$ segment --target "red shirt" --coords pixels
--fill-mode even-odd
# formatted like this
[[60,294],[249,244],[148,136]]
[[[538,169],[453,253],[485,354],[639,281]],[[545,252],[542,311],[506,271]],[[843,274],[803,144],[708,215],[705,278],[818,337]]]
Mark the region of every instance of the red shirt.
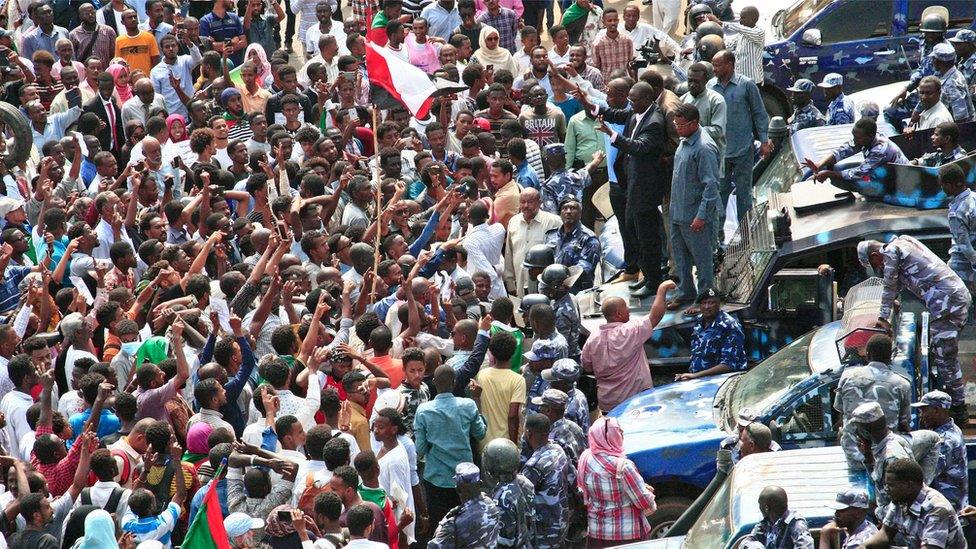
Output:
[[402,365],[402,361],[387,354],[387,355],[373,357],[372,362],[379,367],[388,375],[392,389],[397,389],[406,377]]

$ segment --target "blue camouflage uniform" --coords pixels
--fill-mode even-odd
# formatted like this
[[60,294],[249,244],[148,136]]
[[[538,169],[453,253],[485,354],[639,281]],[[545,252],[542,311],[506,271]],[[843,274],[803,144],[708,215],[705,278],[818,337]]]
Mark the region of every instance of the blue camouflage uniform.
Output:
[[849,124],[855,122],[855,111],[853,101],[848,98],[842,93],[828,104],[826,116],[826,125],[833,125]]
[[881,183],[873,180],[882,178],[881,170],[886,169],[887,164],[892,163],[906,164],[910,162],[897,145],[882,136],[878,135],[873,143],[863,149],[858,149],[852,140],[839,147],[831,153],[837,162],[862,152],[865,158],[860,165],[840,171],[842,180],[832,182],[837,186],[845,189],[858,192],[868,197],[882,197],[886,191]]
[[570,293],[567,293],[557,299],[553,300],[552,305],[556,316],[555,324],[557,331],[563,335],[567,342],[568,358],[579,361],[581,352],[579,344],[581,325],[581,320],[578,305],[575,296]]
[[442,549],[496,547],[499,536],[499,511],[494,501],[482,493],[480,496],[469,500],[454,508],[443,518],[438,526],[433,538],[426,546],[430,549]]
[[824,126],[827,122],[823,115],[815,105],[811,102],[804,106],[795,109],[789,123],[790,131],[794,133],[802,129]]
[[943,74],[938,75],[942,83],[941,101],[952,114],[955,122],[959,124],[973,120],[974,116],[974,107],[969,85],[965,77],[958,71],[956,67],[952,67]]
[[568,394],[569,398],[565,413],[566,418],[575,423],[586,433],[590,426],[589,407],[587,399],[584,393],[579,389],[574,387]]
[[858,549],[871,537],[879,530],[870,520],[865,519],[861,524],[846,535],[843,539],[840,549]]
[[[523,355],[525,363],[537,360],[556,360],[568,358],[568,345],[563,335],[555,329],[549,337],[537,337],[533,342],[530,351]],[[534,397],[541,397],[545,390],[549,388],[549,383],[543,379],[543,375],[533,375],[526,396],[526,413],[539,411],[539,407],[531,402]]]
[[911,236],[903,235],[897,237],[882,248],[881,253],[884,259],[884,283],[879,318],[890,319],[895,301],[902,290],[906,289],[923,301],[931,316],[930,327],[930,345],[933,367],[938,373],[945,390],[951,397],[954,405],[964,403],[964,389],[958,355],[959,332],[966,321],[971,301],[970,293],[960,277],[944,262],[923,244]]
[[555,262],[568,266],[578,265],[583,271],[571,289],[572,293],[593,287],[595,278],[595,270],[600,261],[601,247],[598,239],[593,232],[578,221],[575,227],[567,233],[563,227],[549,230],[545,237],[545,244],[553,248]]
[[717,316],[710,325],[706,326],[701,319],[693,329],[691,345],[691,357],[689,372],[694,373],[706,370],[721,363],[727,365],[734,371],[741,371],[746,369],[746,358],[743,345],[744,335],[741,326],[736,319],[724,311],[720,311]]
[[892,546],[921,547],[926,544],[947,549],[964,549],[967,545],[957,515],[951,504],[945,497],[932,487],[923,486],[915,500],[909,505],[893,505],[889,507],[883,519],[883,525],[896,531],[895,539],[891,541]]
[[[969,86],[971,91],[976,83],[976,53],[975,52],[956,66],[966,80]],[[951,43],[968,43],[976,45],[976,32],[967,28],[961,29],[953,37],[948,40]]]
[[551,441],[535,450],[523,468],[522,473],[532,484],[535,494],[533,501],[536,519],[536,530],[531,545],[534,549],[560,549],[564,546],[565,538],[569,524],[569,497],[568,472],[570,465],[567,457],[561,446]]
[[499,512],[498,548],[516,548],[529,547],[529,541],[534,538],[535,519],[534,495],[534,488],[529,480],[521,474],[517,474],[514,480],[497,484],[492,495]]
[[948,211],[948,217],[950,232],[952,236],[952,244],[949,251],[949,266],[969,287],[971,292],[976,281],[976,250],[974,246],[976,242],[976,195],[969,189],[965,189],[950,200]]
[[764,519],[755,525],[751,533],[743,539],[742,549],[814,549],[814,544],[805,519],[794,511],[789,510],[773,522]]
[[931,167],[939,167],[963,158],[967,155],[963,147],[957,146],[954,150],[948,151],[937,150],[923,155],[914,161],[917,165]]
[[966,453],[966,448],[961,431],[951,418],[945,423],[933,430],[941,435],[938,463],[935,476],[930,484],[932,488],[938,490],[952,505],[957,512],[968,504],[968,465]]
[[559,204],[566,195],[574,195],[582,203],[584,189],[590,186],[592,180],[586,167],[575,170],[561,170],[552,173],[541,186],[541,210],[559,215],[560,211]]

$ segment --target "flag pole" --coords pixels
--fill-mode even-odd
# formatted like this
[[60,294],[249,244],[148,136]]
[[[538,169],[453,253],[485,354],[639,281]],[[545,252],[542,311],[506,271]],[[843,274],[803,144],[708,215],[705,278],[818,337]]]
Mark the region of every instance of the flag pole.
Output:
[[376,159],[376,170],[374,173],[376,213],[376,226],[374,246],[374,253],[373,276],[371,295],[371,302],[375,302],[378,282],[378,266],[380,262],[380,250],[382,234],[381,226],[382,220],[382,207],[381,200],[382,198],[380,172],[381,168],[377,129],[378,127],[378,109],[376,105],[372,103],[372,123],[374,152]]

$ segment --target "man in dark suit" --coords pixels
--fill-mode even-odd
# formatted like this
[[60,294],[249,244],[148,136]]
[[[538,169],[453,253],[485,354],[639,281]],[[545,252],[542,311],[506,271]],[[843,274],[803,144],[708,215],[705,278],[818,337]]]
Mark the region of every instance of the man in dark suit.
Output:
[[[631,107],[620,109],[597,107],[581,96],[588,113],[598,116],[597,129],[610,136],[610,142],[619,152],[614,168],[620,185],[626,189],[625,219],[621,220],[634,238],[624,239],[625,249],[629,240],[637,249],[636,258],[644,277],[642,283],[633,290],[632,296],[642,298],[654,295],[661,281],[661,248],[663,224],[659,208],[668,178],[662,167],[662,158],[665,148],[666,134],[664,116],[655,103],[656,95],[653,88],[645,82],[638,82],[629,90],[628,97]],[[606,122],[625,125],[623,132],[619,133],[607,127]]]
[[112,74],[104,72],[97,77],[98,94],[84,105],[83,112],[92,112],[105,122],[106,130],[98,135],[102,150],[113,152],[117,159],[120,157],[121,149],[125,142],[123,131],[123,126],[120,107],[116,103],[113,97],[115,86]]

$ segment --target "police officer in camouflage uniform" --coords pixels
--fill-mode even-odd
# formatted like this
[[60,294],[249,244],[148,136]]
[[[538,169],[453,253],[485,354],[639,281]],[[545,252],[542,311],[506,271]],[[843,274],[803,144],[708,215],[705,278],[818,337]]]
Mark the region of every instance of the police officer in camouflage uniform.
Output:
[[560,205],[563,199],[568,196],[575,196],[578,201],[582,201],[584,190],[592,184],[591,174],[602,161],[604,157],[603,151],[598,151],[587,165],[582,168],[574,170],[567,170],[566,166],[565,147],[564,143],[555,143],[545,146],[545,160],[551,174],[542,184],[541,188],[542,210],[555,214],[559,214]]
[[777,486],[768,486],[761,491],[758,500],[763,520],[754,526],[752,532],[739,544],[740,549],[814,549],[814,544],[805,519],[796,512],[789,509],[788,504],[788,498],[785,490]]
[[[817,163],[806,157],[803,164],[813,171],[816,181],[821,182],[830,179],[832,184],[844,189],[858,192],[869,197],[882,197],[886,192],[883,186],[875,181],[880,178],[876,173],[890,163],[909,163],[908,159],[897,145],[878,133],[877,122],[870,118],[863,117],[854,124],[852,131],[852,140],[836,149]],[[862,152],[864,158],[860,165],[842,170],[835,170],[836,163]]]
[[555,314],[551,306],[547,304],[534,305],[530,311],[529,320],[535,336],[530,350],[523,354],[524,364],[523,372],[525,376],[528,389],[526,394],[527,402],[527,412],[535,412],[539,409],[532,404],[532,398],[542,395],[549,384],[540,376],[544,370],[550,368],[556,360],[567,358],[568,347],[565,338],[555,328]]
[[939,491],[953,506],[957,512],[968,504],[968,466],[965,443],[960,429],[949,415],[951,400],[948,394],[941,391],[932,391],[922,396],[919,402],[912,405],[920,410],[920,423],[922,428],[933,430],[941,436],[938,461],[934,478],[930,483],[931,487]]
[[578,361],[570,359],[555,360],[551,368],[543,371],[541,375],[544,381],[548,382],[550,387],[561,391],[567,394],[568,400],[565,411],[565,417],[580,427],[584,434],[589,430],[590,422],[588,400],[583,392],[574,386],[582,372]]
[[480,471],[474,463],[462,462],[456,466],[454,479],[461,504],[449,511],[439,524],[433,537],[427,546],[429,549],[480,548],[497,546],[499,534],[499,511],[493,500],[482,493],[480,483]]
[[546,268],[539,277],[539,291],[552,300],[552,304],[556,317],[555,324],[557,331],[563,335],[568,345],[568,358],[579,361],[581,352],[579,343],[580,339],[581,320],[578,304],[574,295],[569,290],[581,273],[578,269],[576,275],[571,275],[569,268],[562,264],[554,264]]
[[789,125],[790,131],[794,133],[802,129],[813,127],[817,127],[826,125],[826,120],[823,115],[816,106],[812,103],[811,96],[814,86],[813,82],[804,78],[795,81],[794,85],[786,89],[790,94],[790,98],[794,108],[794,112],[789,121]]
[[971,296],[976,286],[976,219],[976,195],[969,189],[966,174],[959,165],[947,165],[939,169],[939,181],[943,190],[950,199],[948,211],[949,226],[952,237],[952,245],[949,251],[949,266],[969,288]]
[[863,543],[878,531],[874,523],[867,518],[869,507],[869,496],[865,490],[853,488],[836,494],[835,502],[827,506],[835,510],[833,520],[824,526],[820,535],[821,540],[832,539],[837,535],[841,535],[841,543],[839,549],[859,549]]
[[948,44],[944,38],[947,27],[947,21],[940,15],[933,12],[924,17],[919,26],[919,30],[923,35],[923,40],[919,48],[919,65],[911,74],[909,83],[903,91],[893,99],[890,106],[885,109],[885,115],[888,120],[899,132],[902,128],[904,119],[908,117],[918,104],[918,96],[915,92],[922,78],[936,73],[931,55],[935,47],[939,44]]
[[[741,436],[743,431],[752,423],[759,421],[759,415],[749,408],[741,408],[737,415],[737,430],[736,434],[728,436],[720,442],[720,449],[730,451],[732,462],[737,463],[741,458]],[[770,444],[770,451],[780,451],[782,447],[773,439]]]
[[914,548],[933,547],[948,549],[964,549],[967,545],[956,513],[949,501],[934,488],[924,485],[922,468],[911,459],[898,459],[889,465],[885,482],[889,489],[893,504],[883,516],[882,528],[865,543],[864,548],[901,546]]
[[534,488],[528,479],[519,473],[519,451],[514,442],[506,438],[498,438],[488,443],[482,453],[482,465],[484,469],[486,486],[492,490],[491,495],[499,511],[499,525],[498,548],[516,548],[529,547],[530,540],[534,538],[535,519],[534,515],[535,509],[533,504]]
[[961,29],[953,37],[948,40],[955,49],[958,59],[962,60],[957,66],[959,72],[963,75],[967,82],[972,93],[976,84],[976,31],[967,28]]
[[854,425],[851,421],[852,414],[860,405],[871,402],[877,402],[883,409],[888,429],[907,433],[910,429],[911,413],[910,407],[912,396],[910,381],[892,371],[889,365],[892,355],[892,341],[890,336],[879,334],[871,337],[866,345],[867,365],[845,367],[838,383],[833,406],[841,415],[842,419],[841,443],[850,464],[863,469],[863,457],[860,453],[854,431]]
[[[941,101],[948,109],[952,113],[954,121],[959,124],[973,120],[974,116],[974,108],[969,84],[963,75],[956,67],[956,53],[952,46],[946,43],[942,43],[935,46],[932,54],[935,71],[942,84]],[[917,105],[916,110],[921,107]]]
[[593,232],[582,224],[580,220],[582,211],[580,198],[575,195],[566,195],[559,203],[559,214],[563,222],[563,226],[546,232],[545,243],[553,248],[555,262],[567,266],[577,266],[582,269],[582,273],[570,289],[573,293],[593,287],[595,278],[595,272],[601,258],[601,248],[599,240]]
[[854,104],[852,100],[846,97],[843,91],[843,76],[837,73],[828,73],[817,86],[822,89],[827,100],[829,101],[825,118],[827,125],[836,125],[853,123],[855,119],[855,113]]
[[858,439],[858,446],[864,458],[864,463],[874,484],[878,507],[883,509],[890,501],[884,482],[885,469],[895,460],[904,458],[913,459],[912,449],[910,444],[905,438],[890,430],[887,426],[883,409],[877,402],[869,402],[856,407],[851,416],[851,421],[854,425],[853,429]]
[[545,244],[536,244],[527,250],[522,264],[522,268],[527,269],[526,286],[522,295],[526,295],[538,293],[538,277],[544,269],[555,262],[553,248]]
[[962,377],[958,356],[959,331],[966,322],[971,300],[970,293],[961,279],[952,269],[923,244],[913,237],[904,235],[897,237],[887,244],[872,240],[861,241],[857,248],[859,261],[865,268],[871,267],[876,271],[883,271],[884,287],[877,325],[891,331],[890,317],[893,311],[894,301],[903,289],[909,290],[924,303],[931,315],[930,328],[930,350],[935,369],[938,373],[944,389],[953,398],[952,415],[959,421],[965,421],[967,417]]
[[931,141],[936,150],[925,154],[918,158],[911,161],[912,164],[930,167],[939,167],[963,158],[967,155],[965,150],[958,145],[959,135],[958,125],[953,122],[943,122],[936,126],[932,135]]
[[530,545],[536,549],[562,548],[568,531],[570,516],[568,475],[571,465],[563,449],[557,444],[549,439],[551,421],[544,414],[529,414],[525,422],[525,435],[533,453],[522,469],[522,473],[531,483],[535,492],[533,503],[535,509],[536,523],[535,535]]

